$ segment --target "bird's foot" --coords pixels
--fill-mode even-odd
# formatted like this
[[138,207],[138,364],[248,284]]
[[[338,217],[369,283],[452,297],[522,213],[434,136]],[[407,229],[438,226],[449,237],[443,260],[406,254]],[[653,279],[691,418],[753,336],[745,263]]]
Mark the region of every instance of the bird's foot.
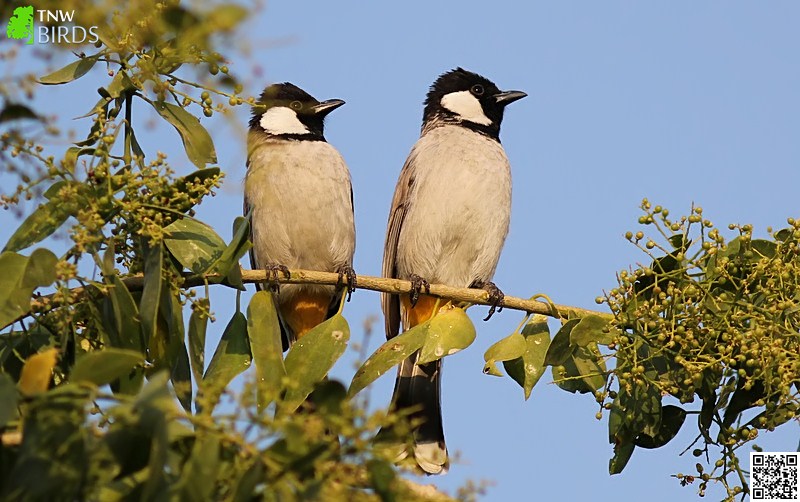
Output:
[[355,291],[357,282],[357,276],[352,266],[350,265],[346,265],[339,268],[338,273],[337,287],[346,286],[347,294],[347,301],[350,302],[351,294]]
[[487,316],[483,321],[488,321],[493,316],[496,311],[499,312],[503,310],[504,293],[491,281],[484,282],[480,281],[476,281],[473,285],[473,287],[483,289],[488,292],[490,298],[488,298],[490,307]]
[[428,281],[420,276],[416,274],[412,274],[409,276],[409,280],[412,284],[412,289],[410,293],[410,301],[411,307],[414,307],[419,299],[419,296],[423,289],[424,289],[426,293],[430,294],[430,285]]
[[275,293],[279,292],[280,287],[280,283],[276,282],[279,280],[279,274],[283,274],[287,280],[290,278],[290,272],[287,266],[280,264],[270,264],[265,267],[266,277],[266,281],[271,282],[270,289]]

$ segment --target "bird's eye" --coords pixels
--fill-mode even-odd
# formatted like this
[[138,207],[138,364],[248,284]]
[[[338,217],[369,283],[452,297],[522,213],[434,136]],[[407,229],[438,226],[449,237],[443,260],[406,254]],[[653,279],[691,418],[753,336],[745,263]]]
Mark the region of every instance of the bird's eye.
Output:
[[292,103],[291,101],[290,107],[295,110],[300,110],[302,107],[302,103],[299,101],[293,101]]
[[481,84],[476,84],[470,89],[471,93],[476,96],[481,96],[484,92],[484,88]]

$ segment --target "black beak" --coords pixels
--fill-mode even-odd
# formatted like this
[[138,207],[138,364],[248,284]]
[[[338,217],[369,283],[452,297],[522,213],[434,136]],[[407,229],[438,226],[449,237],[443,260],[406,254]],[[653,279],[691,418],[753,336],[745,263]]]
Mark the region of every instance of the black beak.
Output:
[[523,98],[527,96],[526,92],[518,91],[504,91],[493,96],[498,104],[505,106],[513,102]]
[[315,115],[325,116],[337,108],[345,104],[345,101],[338,99],[331,99],[319,103],[311,108]]

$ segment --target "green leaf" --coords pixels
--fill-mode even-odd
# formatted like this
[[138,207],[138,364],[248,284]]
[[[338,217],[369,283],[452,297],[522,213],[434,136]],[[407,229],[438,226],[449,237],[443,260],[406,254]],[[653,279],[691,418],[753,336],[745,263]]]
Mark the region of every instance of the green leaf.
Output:
[[573,328],[570,334],[570,345],[585,346],[592,342],[595,342],[604,345],[610,344],[613,340],[613,336],[607,328],[609,327],[609,320],[597,315],[591,314],[581,318],[577,325]]
[[800,406],[792,402],[787,402],[777,406],[773,410],[764,411],[749,421],[746,425],[750,427],[761,429],[773,429],[797,417]]
[[766,395],[764,384],[762,380],[754,380],[751,387],[744,387],[744,379],[740,378],[737,383],[737,387],[732,395],[723,415],[723,426],[728,427],[738,420],[742,412],[754,407],[759,400],[763,399]]
[[28,313],[31,307],[31,296],[37,287],[49,286],[55,280],[55,267],[58,260],[53,253],[45,249],[36,249],[29,258],[12,252],[0,252],[0,328],[4,327],[18,318]]
[[609,437],[609,441],[613,446],[614,454],[609,463],[609,473],[612,475],[621,473],[625,466],[628,462],[635,448],[633,441],[633,435],[626,420],[626,411],[622,408],[621,404],[620,396],[617,396],[613,403],[610,411],[608,425]]
[[253,246],[249,239],[250,234],[249,219],[242,217],[238,217],[234,220],[233,227],[233,237],[230,244],[228,244],[214,264],[209,268],[209,273],[227,276],[229,284],[236,287],[241,290],[245,289],[242,282],[240,270],[238,265],[240,258]]
[[[124,283],[115,273],[113,268],[114,246],[110,245],[104,255],[103,265],[106,282],[109,286],[107,294],[103,301],[103,324],[108,331],[112,347],[132,350],[144,354],[145,346],[142,340],[138,309],[136,303]],[[138,394],[144,380],[144,371],[141,367],[136,369],[111,384],[113,392],[131,395]]]
[[226,247],[222,239],[211,227],[206,224],[190,218],[183,218],[172,223],[164,229],[168,236],[163,240],[171,254],[185,267],[197,274],[202,274],[209,270],[222,254]]
[[592,393],[605,385],[606,379],[606,367],[596,343],[591,343],[585,347],[577,347],[572,355],[565,360],[561,365],[554,366],[552,370],[554,381],[560,388],[572,393]]
[[534,315],[521,331],[525,339],[525,351],[521,357],[503,363],[505,369],[509,376],[522,386],[526,401],[530,396],[533,388],[545,372],[544,360],[550,344],[550,336],[547,318],[541,315]]
[[194,186],[203,185],[207,180],[218,177],[220,174],[220,167],[211,167],[209,168],[205,168],[199,169],[182,177],[178,178],[175,182],[175,188],[182,192],[188,192],[192,190]]
[[[206,185],[209,180],[218,180],[222,178],[219,167],[212,167],[210,168],[199,169],[176,180],[173,185],[173,189],[177,192],[186,194],[190,196],[195,195],[199,195]],[[171,201],[171,207],[175,210],[184,213],[188,212],[194,205],[191,200],[183,200],[179,201]]]
[[655,437],[658,433],[661,426],[662,412],[661,395],[656,386],[646,382],[632,385],[628,388],[621,388],[613,404],[611,417],[616,419],[616,436],[622,435],[631,440],[638,435],[642,434]]
[[347,398],[347,390],[342,383],[336,380],[324,380],[316,384],[308,399],[314,403],[315,410],[324,415],[341,415],[342,411],[342,406]]
[[39,79],[39,83],[47,85],[56,85],[70,82],[79,78],[89,72],[98,60],[99,55],[94,55],[77,60],[54,72],[44,76]]
[[570,343],[572,329],[580,322],[580,319],[572,319],[563,324],[552,340],[545,357],[545,365],[554,366],[563,365],[570,357],[575,350],[576,346]]
[[30,311],[30,295],[32,292],[19,291],[18,287],[21,283],[24,275],[24,271],[28,261],[27,257],[11,252],[3,252],[0,256],[0,326],[4,327],[19,317]]
[[70,215],[63,201],[59,200],[54,200],[41,205],[30,215],[25,220],[17,229],[4,247],[4,251],[18,251],[26,248],[41,241],[49,236],[59,228],[67,219]]
[[133,155],[141,159],[145,159],[145,154],[142,148],[137,139],[133,128],[130,129],[131,146]]
[[593,392],[603,387],[606,382],[606,373],[607,369],[596,343],[592,342],[583,347],[578,347],[572,357],[575,366],[585,385],[584,389],[580,392]]
[[612,475],[621,473],[631,457],[635,448],[635,444],[626,442],[627,443],[614,444],[614,455],[609,462],[609,474]]
[[687,240],[684,234],[673,234],[668,240],[676,250],[681,252],[685,252],[691,244],[691,240]]
[[180,477],[181,494],[180,499],[190,501],[214,500],[214,490],[217,477],[220,473],[220,441],[218,435],[208,434],[197,438]]
[[141,338],[138,308],[130,292],[120,278],[116,274],[106,278],[110,287],[107,297],[110,303],[110,312],[113,316],[111,327],[117,338],[116,347],[137,350],[144,354],[145,347]]
[[247,332],[247,320],[242,312],[236,312],[225,329],[203,379],[202,386],[203,393],[211,408],[210,412],[217,403],[225,387],[238,375],[247,369],[250,365],[252,360]]
[[33,251],[28,259],[20,287],[26,290],[32,290],[38,287],[43,287],[51,285],[56,279],[56,267],[59,259],[49,249],[40,248]]
[[[49,200],[53,200],[53,199],[58,197],[61,189],[73,183],[65,180],[59,180],[52,184],[42,195]],[[74,153],[76,159],[78,153],[80,149],[76,147],[70,147],[67,152],[68,156]],[[71,163],[74,164],[74,159]]]
[[554,383],[561,389],[571,393],[586,393],[594,391],[587,387],[579,371],[576,366],[573,358],[569,357],[564,363],[560,365],[552,366],[552,372]]
[[503,376],[496,366],[496,363],[521,358],[526,349],[526,341],[523,335],[515,332],[509,336],[500,340],[488,348],[484,355],[485,364],[483,370],[484,373],[499,377]]
[[476,334],[474,326],[464,310],[460,308],[454,307],[444,312],[439,312],[431,319],[426,339],[421,349],[417,364],[426,364],[458,352],[469,346],[475,340]]
[[212,139],[209,134],[196,117],[179,106],[161,101],[157,101],[152,104],[156,111],[178,131],[180,135],[189,160],[199,168],[203,168],[207,163],[216,163],[216,156]]
[[671,405],[663,406],[660,425],[655,435],[650,435],[643,433],[636,436],[633,443],[637,446],[649,449],[659,448],[665,445],[677,435],[686,418],[686,411],[678,406]]
[[160,241],[154,245],[146,245],[144,252],[144,285],[141,298],[139,305],[142,333],[146,346],[150,346],[150,341],[156,333],[159,308],[162,291],[163,243]]
[[112,98],[119,98],[129,90],[137,88],[130,78],[126,71],[118,71],[112,80],[106,88],[108,95]]
[[292,384],[286,391],[284,399],[281,403],[281,413],[292,413],[298,408],[313,390],[316,384],[324,379],[334,364],[345,351],[350,334],[349,324],[341,314],[337,314],[312,329],[297,341],[293,345],[287,354],[284,362],[287,378]]
[[197,301],[198,305],[193,307],[189,322],[188,338],[189,346],[189,353],[192,372],[196,382],[200,382],[203,378],[204,366],[204,360],[206,333],[208,321],[208,317],[207,313],[210,305],[208,299],[202,298]]
[[[75,146],[67,149],[61,166],[73,173],[79,157],[83,155],[94,155],[97,149],[93,148],[82,148]],[[79,182],[62,181],[58,181],[45,192],[45,197],[51,200],[58,196],[58,191],[63,186],[69,184],[76,188],[79,194],[86,193],[87,191],[86,185]]]
[[381,376],[407,358],[422,347],[426,339],[430,321],[426,321],[388,340],[371,355],[367,360],[357,371],[353,378],[348,391],[349,396],[355,395]]
[[177,352],[171,372],[171,380],[173,388],[178,399],[185,411],[191,413],[192,391],[191,372],[189,358],[185,345],[181,343],[176,346]]
[[75,117],[75,119],[79,119],[101,114],[106,115],[108,106],[112,100],[111,98],[101,93],[101,97],[98,101],[90,110],[90,111],[82,115]]
[[762,257],[769,258],[773,258],[777,251],[777,247],[776,243],[767,240],[759,239],[755,239],[750,242],[751,249],[758,255],[753,261],[757,261]]
[[3,373],[0,373],[0,429],[5,427],[6,424],[17,416],[17,410],[18,392],[16,386],[9,376]]
[[32,119],[39,120],[40,118],[36,113],[27,106],[16,103],[7,103],[0,112],[0,123],[16,120],[25,119]]
[[77,360],[70,374],[70,382],[87,382],[99,386],[107,384],[130,373],[136,366],[144,363],[144,358],[141,353],[131,350],[112,348],[108,348],[88,353]]
[[257,487],[264,482],[266,475],[266,470],[261,458],[256,457],[252,464],[241,475],[236,484],[236,490],[233,497],[233,502],[251,502],[255,496],[256,500],[260,495],[256,495]]
[[370,483],[372,487],[382,500],[390,501],[395,500],[396,494],[392,487],[396,477],[396,473],[392,465],[388,461],[376,459],[371,459],[366,464],[370,479]]
[[263,410],[270,402],[278,397],[282,388],[282,380],[286,373],[284,365],[280,325],[271,292],[265,291],[258,291],[252,298],[248,308],[248,332],[253,358],[256,368],[256,375],[259,410]]

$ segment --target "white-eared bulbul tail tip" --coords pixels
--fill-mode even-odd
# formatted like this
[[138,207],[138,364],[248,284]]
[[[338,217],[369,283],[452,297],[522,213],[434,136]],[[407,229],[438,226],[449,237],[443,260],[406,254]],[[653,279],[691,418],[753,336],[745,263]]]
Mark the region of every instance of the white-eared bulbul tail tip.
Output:
[[[527,95],[520,91],[502,91],[487,78],[460,68],[441,74],[431,86],[424,104],[422,132],[400,173],[390,211],[382,270],[384,276],[411,280],[416,291],[409,295],[382,294],[387,339],[430,319],[437,307],[437,299],[425,294],[426,284],[439,283],[457,287],[480,287],[488,289],[494,304],[489,313],[502,306],[502,292],[491,282],[508,230],[511,207],[511,179],[509,161],[498,139],[505,106]],[[447,472],[448,461],[441,416],[441,360],[421,365],[416,364],[418,353],[400,363],[391,405],[397,410],[414,409],[409,417],[420,424],[414,430],[414,458],[421,469],[431,475]]]
[[[252,247],[250,254],[252,268],[265,269],[272,275],[286,274],[291,267],[336,272],[347,278],[347,288],[352,289],[355,279],[352,263],[355,246],[355,232],[350,173],[341,155],[324,138],[324,119],[331,112],[345,103],[340,98],[320,102],[302,89],[288,82],[267,86],[255,104],[249,125],[247,173],[245,181],[245,214],[250,214]],[[332,286],[286,284],[271,291],[280,320],[284,350],[310,330],[336,313],[344,289]]]

